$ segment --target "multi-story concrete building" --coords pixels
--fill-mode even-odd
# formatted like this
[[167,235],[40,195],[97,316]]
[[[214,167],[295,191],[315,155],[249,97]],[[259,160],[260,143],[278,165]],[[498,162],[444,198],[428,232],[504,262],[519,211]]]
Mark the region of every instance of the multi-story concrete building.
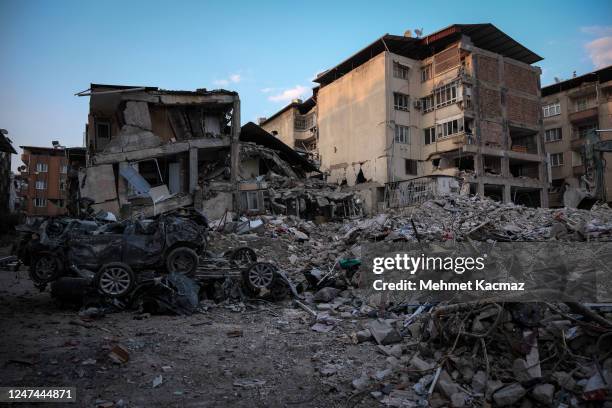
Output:
[[296,99],[269,118],[260,118],[259,125],[267,131],[274,135],[286,144],[309,155],[314,161],[318,161],[318,153],[317,142],[318,138],[317,129],[316,106],[316,92],[318,88],[314,89],[315,96],[311,97],[304,101]]
[[[316,129],[317,147],[322,169],[327,172],[329,181],[352,185],[369,181],[382,187],[389,183],[433,175],[459,176],[468,184],[472,192],[486,195],[508,202],[512,201],[535,206],[547,206],[547,172],[542,140],[542,126],[540,104],[540,68],[530,65],[542,59],[491,24],[460,25],[456,24],[422,38],[406,36],[385,35],[341,63],[319,75],[314,81],[320,85],[313,98],[317,105],[307,111],[316,113]],[[303,115],[298,104],[291,104],[261,125],[268,131],[277,131],[279,138],[293,146],[300,139],[290,121]]]
[[[563,206],[563,192],[568,188],[587,189],[587,185],[583,177],[585,172],[581,153],[587,133],[594,129],[612,129],[612,65],[602,69],[547,86],[542,88],[542,95],[545,149],[548,154],[551,167],[550,206]],[[605,173],[606,195],[609,201],[612,196],[612,165],[608,164]],[[612,132],[602,132],[598,134],[602,140],[612,140]],[[605,163],[612,163],[612,153],[604,153]]]
[[19,146],[24,150],[21,159],[24,164],[21,168],[21,187],[17,193],[23,200],[23,210],[27,216],[36,217],[41,217],[62,215],[66,213],[66,199],[68,163],[65,154],[64,148],[60,147],[49,148],[45,147]]
[[11,210],[10,202],[12,177],[11,164],[11,156],[16,153],[9,138],[5,136],[6,130],[0,128],[0,212],[5,214]]

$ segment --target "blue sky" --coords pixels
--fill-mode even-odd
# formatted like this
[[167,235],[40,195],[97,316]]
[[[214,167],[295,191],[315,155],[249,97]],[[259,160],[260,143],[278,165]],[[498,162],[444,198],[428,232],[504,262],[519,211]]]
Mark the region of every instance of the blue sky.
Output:
[[[242,99],[242,123],[273,114],[293,98],[309,96],[315,74],[333,66],[385,33],[401,35],[406,29],[421,28],[427,34],[454,23],[476,23],[491,22],[545,59],[537,64],[543,69],[542,84],[552,83],[555,76],[566,80],[575,70],[579,75],[612,62],[612,1],[606,1],[426,1],[311,1],[307,2],[269,1],[246,2],[176,1],[128,1],[0,0],[0,47],[2,58],[0,68],[0,128],[6,128],[15,145],[49,145],[55,139],[68,146],[81,145],[88,109],[88,99],[72,95],[94,83],[156,86],[169,89],[224,88],[238,91]],[[14,155],[14,169],[20,160]]]

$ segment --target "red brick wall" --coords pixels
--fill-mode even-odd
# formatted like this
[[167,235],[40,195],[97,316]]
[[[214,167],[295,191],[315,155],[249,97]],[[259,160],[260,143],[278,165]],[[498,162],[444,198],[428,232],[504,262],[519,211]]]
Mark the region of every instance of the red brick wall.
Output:
[[479,90],[480,96],[480,103],[482,115],[489,118],[502,116],[501,105],[500,92],[496,90],[488,89],[481,86]]
[[535,95],[539,95],[538,82],[538,74],[535,72],[529,69],[505,62],[504,65],[504,80],[506,87]]
[[507,118],[513,121],[533,125],[537,125],[539,117],[540,108],[539,104],[535,101],[510,94],[506,94],[507,114]]
[[499,83],[499,78],[498,59],[489,57],[482,55],[477,56],[478,71],[477,75],[479,80],[481,80],[493,83]]
[[481,134],[481,139],[484,144],[491,144],[501,146],[503,143],[503,126],[499,123],[482,120],[480,124]]

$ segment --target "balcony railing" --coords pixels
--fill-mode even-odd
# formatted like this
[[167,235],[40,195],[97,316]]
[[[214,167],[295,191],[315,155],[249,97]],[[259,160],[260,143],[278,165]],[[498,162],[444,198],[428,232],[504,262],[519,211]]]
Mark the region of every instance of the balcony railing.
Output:
[[590,101],[586,103],[574,103],[568,110],[569,113],[574,113],[583,111],[594,108],[597,108],[598,104],[594,101]]

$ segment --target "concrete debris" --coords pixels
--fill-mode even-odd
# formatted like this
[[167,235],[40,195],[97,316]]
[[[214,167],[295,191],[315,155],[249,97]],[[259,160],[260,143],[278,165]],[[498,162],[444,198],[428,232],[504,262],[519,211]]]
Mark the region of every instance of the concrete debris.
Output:
[[531,392],[531,396],[537,401],[549,407],[552,404],[555,390],[555,385],[548,383],[544,384],[539,384],[535,386]]
[[382,345],[386,345],[396,343],[402,341],[402,337],[398,331],[388,322],[384,320],[378,319],[377,320],[373,320],[368,323],[367,327],[376,341]]
[[526,394],[526,390],[518,383],[514,383],[500,389],[493,394],[493,399],[498,406],[513,406]]

